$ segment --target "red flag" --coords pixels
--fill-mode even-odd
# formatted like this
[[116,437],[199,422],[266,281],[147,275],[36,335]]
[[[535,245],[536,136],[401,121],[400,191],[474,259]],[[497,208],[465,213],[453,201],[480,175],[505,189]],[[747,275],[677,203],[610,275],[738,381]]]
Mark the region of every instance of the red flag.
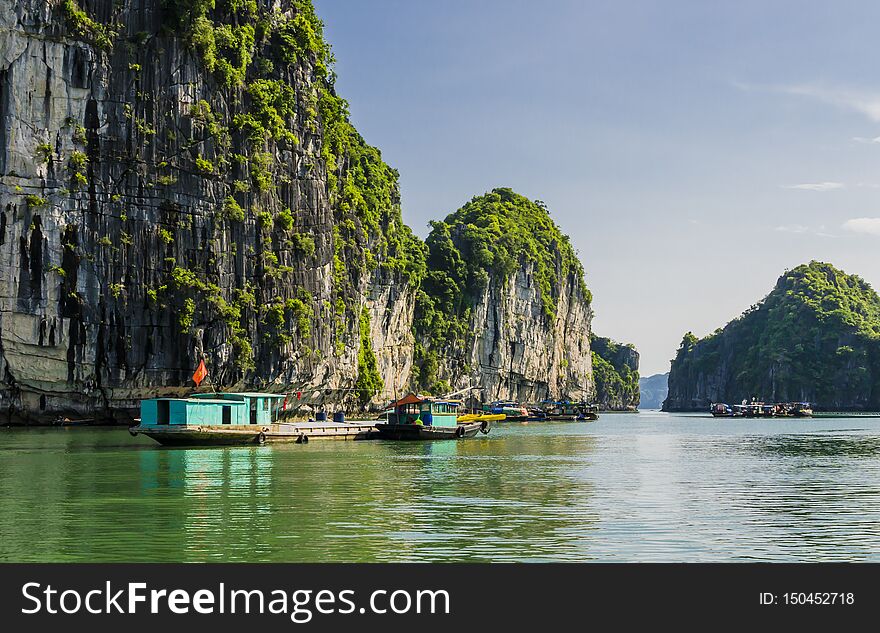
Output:
[[196,385],[197,388],[207,375],[208,372],[205,363],[203,359],[202,359],[192,378]]

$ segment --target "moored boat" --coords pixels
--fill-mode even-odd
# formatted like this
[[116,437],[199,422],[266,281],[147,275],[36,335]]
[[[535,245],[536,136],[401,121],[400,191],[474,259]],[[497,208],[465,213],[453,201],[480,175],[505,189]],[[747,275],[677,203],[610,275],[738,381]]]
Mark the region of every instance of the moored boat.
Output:
[[516,402],[510,401],[496,401],[487,405],[483,405],[483,409],[491,414],[504,415],[506,421],[522,421],[527,420],[529,416],[529,412],[527,408]]
[[438,399],[411,393],[390,405],[385,421],[375,424],[380,439],[407,440],[421,440],[460,439],[473,437],[479,433],[488,433],[493,422],[486,416],[478,417],[472,420],[460,420],[457,412],[460,402]]
[[329,422],[325,421],[285,422],[280,419],[285,395],[251,392],[202,393],[183,398],[157,398],[142,400],[140,423],[128,430],[133,435],[142,434],[168,446],[196,446],[262,444],[268,442],[287,442],[306,443],[311,439],[370,439],[377,436],[373,422]]
[[540,403],[539,407],[544,416],[538,419],[549,421],[594,421],[599,419],[598,406],[582,402],[573,402],[566,400],[558,401],[550,400],[546,400]]
[[724,403],[714,403],[710,405],[710,413],[715,417],[773,418],[778,417],[798,417],[803,418],[812,417],[813,413],[811,405],[805,402],[783,403],[767,403],[756,401],[748,402],[744,400],[741,404],[732,406]]
[[734,411],[732,407],[724,403],[713,403],[710,407],[710,411],[713,417],[734,417]]

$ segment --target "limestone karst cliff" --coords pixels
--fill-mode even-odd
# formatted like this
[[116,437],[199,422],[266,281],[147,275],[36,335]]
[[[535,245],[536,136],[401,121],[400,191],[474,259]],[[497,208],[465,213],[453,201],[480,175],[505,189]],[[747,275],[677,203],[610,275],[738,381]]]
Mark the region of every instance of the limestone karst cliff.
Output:
[[605,409],[612,410],[636,410],[640,403],[639,356],[633,344],[621,344],[605,337],[592,336],[591,341],[593,370],[596,386],[595,402]]
[[561,234],[543,206],[507,189],[497,189],[475,198],[442,221],[433,222],[428,242],[428,274],[418,295],[416,307],[417,370],[413,378],[417,387],[436,392],[479,386],[478,396],[485,400],[508,399],[534,401],[549,397],[589,398],[594,392],[589,343],[591,318],[590,295],[584,283],[582,267],[566,237]]
[[880,298],[866,282],[857,276],[849,275],[829,264],[815,261],[797,267],[781,276],[773,290],[762,300],[739,317],[705,338],[699,340],[690,332],[686,334],[671,367],[664,410],[672,411],[705,410],[713,402],[739,403],[744,399],[756,398],[767,402],[806,401],[823,410],[877,410],[880,406]]
[[[351,392],[359,380],[381,392],[403,386],[408,377],[389,367],[411,356],[413,291],[407,281],[420,270],[421,245],[401,222],[396,174],[347,122],[346,104],[334,92],[329,50],[309,1],[215,2],[140,0],[0,0],[0,401],[1,409],[45,416],[66,412],[97,412],[134,406],[136,397],[184,388],[199,357],[205,355],[215,385],[314,390],[317,399]],[[365,322],[377,362],[364,364],[360,341]]]
[[143,396],[186,393],[194,367],[205,358],[212,387],[299,392],[307,402],[338,402],[354,408],[384,401],[411,388],[445,388],[482,380],[487,398],[595,397],[590,346],[590,297],[571,247],[555,226],[525,252],[498,261],[457,289],[469,311],[448,314],[471,333],[442,343],[425,331],[429,302],[448,300],[438,289],[436,239],[422,243],[402,221],[397,174],[350,124],[346,102],[336,94],[330,49],[310,0],[0,0],[0,408],[4,421],[51,421],[60,416],[124,419]]

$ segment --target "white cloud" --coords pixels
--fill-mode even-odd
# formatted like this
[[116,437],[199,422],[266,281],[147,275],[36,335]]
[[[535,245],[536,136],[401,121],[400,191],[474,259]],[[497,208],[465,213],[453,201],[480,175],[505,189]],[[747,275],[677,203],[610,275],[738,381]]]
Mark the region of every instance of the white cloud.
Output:
[[799,225],[796,224],[792,225],[782,225],[775,228],[776,231],[794,233],[805,233],[809,232],[809,227],[803,225]]
[[[774,92],[805,97],[844,109],[852,110],[861,114],[876,122],[880,122],[880,92],[842,88],[836,88],[815,84],[779,85],[762,85],[739,82],[733,82],[734,87],[746,91],[759,91]],[[867,139],[872,142],[880,142],[875,140]]]
[[818,183],[806,183],[791,185],[786,185],[782,188],[791,189],[808,190],[812,191],[823,192],[845,188],[845,184],[838,182],[822,182]]
[[876,137],[853,137],[852,140],[858,143],[869,144],[880,144],[880,136]]
[[842,228],[849,231],[857,233],[880,236],[880,218],[856,218],[848,220],[842,225]]
[[828,104],[858,112],[875,121],[880,122],[880,93],[842,89],[833,89],[812,85],[800,85],[796,86],[778,86],[779,91],[788,94],[809,97]]
[[836,237],[826,231],[826,227],[823,225],[815,227],[811,226],[796,224],[792,224],[790,225],[782,225],[775,227],[776,231],[795,234],[807,234],[825,237]]

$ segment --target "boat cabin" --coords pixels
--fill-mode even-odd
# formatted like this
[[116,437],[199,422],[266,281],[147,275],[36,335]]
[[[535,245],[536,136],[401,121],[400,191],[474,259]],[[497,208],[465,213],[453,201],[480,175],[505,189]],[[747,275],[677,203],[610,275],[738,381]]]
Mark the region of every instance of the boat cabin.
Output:
[[245,392],[233,393],[198,393],[185,398],[157,398],[141,400],[141,426],[162,425],[265,425],[277,422],[286,396],[277,394]]
[[405,397],[390,404],[386,417],[389,424],[401,425],[406,424],[422,424],[426,426],[437,426],[452,427],[457,426],[459,402],[436,399],[411,393]]

